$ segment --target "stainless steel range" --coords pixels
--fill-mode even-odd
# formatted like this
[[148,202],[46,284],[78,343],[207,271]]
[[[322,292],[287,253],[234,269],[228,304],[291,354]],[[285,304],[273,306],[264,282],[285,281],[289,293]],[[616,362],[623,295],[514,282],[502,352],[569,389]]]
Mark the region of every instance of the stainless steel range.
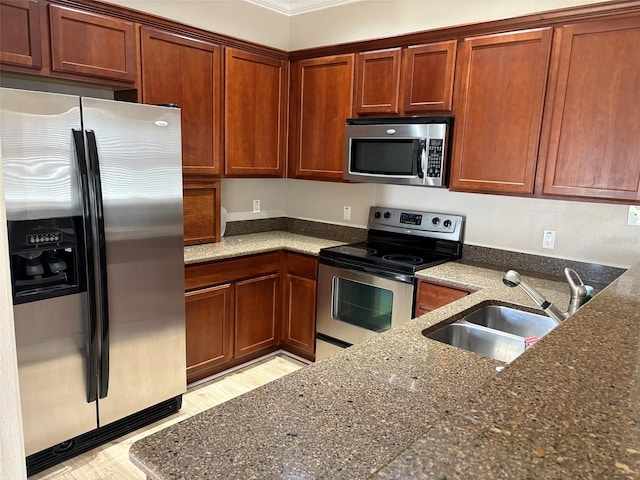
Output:
[[317,338],[321,341],[344,347],[360,342],[412,319],[416,271],[460,258],[465,217],[457,215],[381,207],[371,207],[369,212],[367,241],[322,249],[319,256],[317,311]]

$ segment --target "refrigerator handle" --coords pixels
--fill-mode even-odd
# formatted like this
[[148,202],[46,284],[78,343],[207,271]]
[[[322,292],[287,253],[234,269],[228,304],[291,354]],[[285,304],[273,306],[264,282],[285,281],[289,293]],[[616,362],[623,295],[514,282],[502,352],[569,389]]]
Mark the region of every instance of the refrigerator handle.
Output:
[[76,155],[82,199],[82,212],[84,228],[85,265],[86,265],[89,324],[88,362],[87,377],[87,403],[97,401],[98,391],[98,337],[96,303],[95,276],[95,270],[93,258],[92,225],[91,214],[89,202],[89,183],[83,134],[81,130],[72,129]]
[[107,274],[106,247],[105,235],[103,202],[98,153],[96,140],[94,130],[85,131],[88,143],[88,151],[94,188],[98,257],[98,269],[100,294],[98,307],[100,311],[101,323],[101,332],[100,364],[99,368],[100,374],[99,398],[104,398],[108,395],[109,377],[109,320]]

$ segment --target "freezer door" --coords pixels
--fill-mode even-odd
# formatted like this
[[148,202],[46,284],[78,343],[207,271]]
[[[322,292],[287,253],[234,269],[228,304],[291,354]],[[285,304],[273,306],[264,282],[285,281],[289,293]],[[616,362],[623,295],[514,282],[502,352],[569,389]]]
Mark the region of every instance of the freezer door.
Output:
[[79,129],[81,124],[79,98],[74,96],[0,88],[0,98],[1,152],[7,220],[24,220],[82,215],[77,179],[76,165],[72,144],[72,129]]
[[[97,170],[102,198],[102,212],[96,211],[97,220],[103,220],[105,245],[106,281],[98,290],[108,299],[101,320],[103,339],[101,393],[98,406],[100,427],[186,391],[185,325],[184,320],[184,281],[180,109],[82,98],[83,123],[90,157],[92,148],[97,150]],[[100,198],[95,203],[99,208]]]
[[86,381],[88,364],[86,357],[87,322],[80,321],[87,318],[86,305],[86,292],[18,305],[14,307],[15,326],[22,414],[26,455],[30,455],[96,428],[97,424],[96,402],[87,402],[87,385]]

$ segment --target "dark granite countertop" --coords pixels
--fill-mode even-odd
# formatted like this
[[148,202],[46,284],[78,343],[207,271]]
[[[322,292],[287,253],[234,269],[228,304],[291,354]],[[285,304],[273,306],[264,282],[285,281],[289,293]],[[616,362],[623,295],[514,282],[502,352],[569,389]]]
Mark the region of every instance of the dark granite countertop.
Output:
[[[423,329],[461,316],[483,303],[496,301],[531,307],[531,301],[518,289],[506,288],[501,281],[504,270],[452,262],[420,271],[419,278],[476,291],[462,299],[344,351],[134,443],[129,456],[151,479],[290,479],[507,478],[640,478],[640,265],[629,270],[593,298],[583,308],[499,373],[494,368],[503,364],[423,337]],[[563,280],[526,277],[528,282],[564,310],[570,293]]]
[[223,237],[219,243],[211,243],[199,245],[188,246],[184,248],[184,258],[185,264],[191,264],[232,258],[244,255],[250,255],[284,249],[300,253],[312,255],[318,255],[321,248],[330,247],[345,243],[338,241],[325,239],[281,231],[272,231],[227,237]]

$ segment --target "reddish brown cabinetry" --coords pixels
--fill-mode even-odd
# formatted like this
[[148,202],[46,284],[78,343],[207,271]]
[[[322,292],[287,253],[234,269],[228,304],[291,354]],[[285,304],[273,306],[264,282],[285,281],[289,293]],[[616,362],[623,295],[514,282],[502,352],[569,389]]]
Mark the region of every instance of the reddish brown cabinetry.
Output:
[[418,317],[466,296],[469,292],[420,280],[417,288],[414,317]]
[[146,104],[176,104],[181,108],[182,118],[182,134],[183,168],[186,174],[220,175],[221,149],[221,55],[219,46],[206,42],[154,29],[143,27],[141,33],[142,100]]
[[55,5],[49,5],[51,48],[51,70],[57,72],[83,75],[133,83],[136,79],[136,37],[134,24],[128,21]]
[[357,65],[356,104],[355,111],[359,114],[399,114],[400,77],[401,57],[401,48],[394,48],[385,50],[360,53],[357,57]]
[[439,111],[449,112],[452,108],[452,104],[457,41],[453,40],[424,45],[411,46],[403,50],[403,58],[402,109],[404,113],[411,113]]
[[295,178],[342,181],[344,156],[344,129],[346,119],[352,116],[354,69],[354,54],[347,54],[297,61],[292,65],[291,106],[290,125],[289,176]]
[[285,61],[232,48],[226,48],[225,58],[224,119],[225,176],[276,177],[282,176],[284,171],[286,144],[286,115],[288,76],[287,65]]
[[430,44],[413,46],[403,49],[397,48],[359,53],[357,59],[357,82],[355,111],[359,114],[407,114],[426,113],[435,111],[450,112],[452,108],[453,85],[457,42],[454,40]]
[[185,245],[216,242],[220,241],[220,181],[206,177],[194,177],[190,176],[184,178],[183,191],[183,218],[184,240]]
[[234,317],[235,331],[235,358],[242,358],[248,355],[277,345],[278,341],[280,310],[280,276],[278,272],[273,274],[249,278],[235,283],[235,313]]
[[207,263],[186,266],[185,273],[187,332],[187,342],[188,382],[193,382],[276,350],[281,320],[281,300],[282,296],[280,282],[281,252],[270,253]]
[[193,381],[201,375],[206,376],[208,372],[229,361],[232,357],[233,350],[232,339],[232,288],[230,284],[200,289],[185,294],[187,373],[188,381]]
[[640,16],[617,20],[597,21],[565,26],[559,32],[554,73],[548,115],[550,130],[547,148],[543,193],[547,194],[591,198],[634,201],[640,200],[640,162],[638,156],[640,149],[640,56]]
[[456,124],[450,186],[452,190],[460,190],[484,192],[529,194],[533,192],[552,35],[551,27],[534,30],[469,38],[462,43],[457,67],[458,73],[456,88]]
[[281,338],[284,348],[308,359],[312,359],[315,351],[315,321],[316,301],[317,257],[288,252],[284,253],[284,281],[283,322]]
[[42,56],[40,14],[40,6],[37,1],[23,0],[1,0],[0,5],[0,62],[4,64],[28,67],[39,70],[42,66]]

